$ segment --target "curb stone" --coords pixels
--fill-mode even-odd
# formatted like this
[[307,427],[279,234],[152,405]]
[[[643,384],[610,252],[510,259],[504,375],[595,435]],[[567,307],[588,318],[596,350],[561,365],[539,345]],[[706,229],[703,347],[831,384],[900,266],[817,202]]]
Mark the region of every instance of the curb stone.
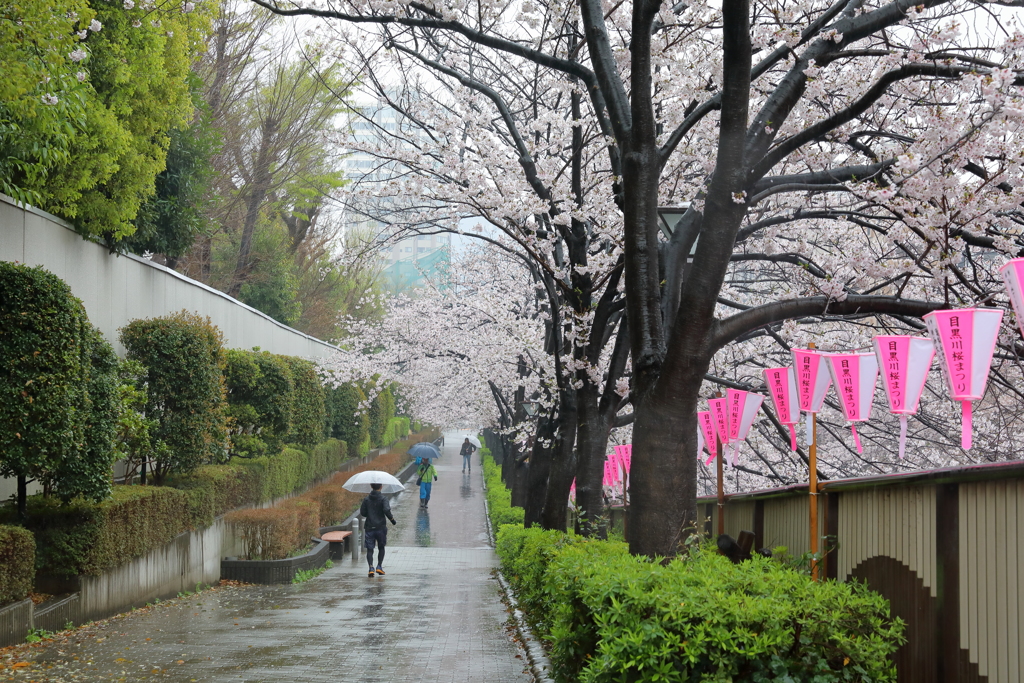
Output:
[[[513,619],[522,644],[526,652],[532,673],[537,683],[555,683],[549,674],[552,669],[551,665],[539,641],[533,633],[520,609],[511,589],[500,568],[496,570],[498,581],[504,595],[510,606]],[[486,495],[487,484],[484,476],[484,496],[485,518],[488,536],[492,547],[496,547],[495,536],[489,517],[489,508]]]

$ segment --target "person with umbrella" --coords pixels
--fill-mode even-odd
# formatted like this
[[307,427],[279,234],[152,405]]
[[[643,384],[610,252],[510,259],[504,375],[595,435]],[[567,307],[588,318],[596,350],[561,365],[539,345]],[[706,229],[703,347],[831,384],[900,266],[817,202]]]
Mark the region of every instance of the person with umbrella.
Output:
[[462,471],[466,473],[467,469],[471,472],[471,464],[470,459],[472,454],[477,450],[477,446],[472,443],[469,437],[467,437],[461,447],[460,453],[463,457],[463,464]]
[[432,460],[428,457],[424,456],[423,460],[417,471],[418,480],[420,487],[420,506],[424,508],[428,506],[433,481],[437,481],[437,472],[432,464]]
[[[390,520],[393,525],[397,523],[391,512],[389,501],[384,497],[383,492],[394,493],[404,490],[404,485],[395,477],[385,472],[371,470],[358,473],[349,478],[342,487],[352,492],[364,492],[369,491],[369,495],[361,503],[359,514],[365,518],[364,527],[364,542],[369,569],[368,576],[384,575],[383,564],[387,535],[386,521]],[[373,550],[376,545],[378,553],[378,560],[376,570],[373,564]]]

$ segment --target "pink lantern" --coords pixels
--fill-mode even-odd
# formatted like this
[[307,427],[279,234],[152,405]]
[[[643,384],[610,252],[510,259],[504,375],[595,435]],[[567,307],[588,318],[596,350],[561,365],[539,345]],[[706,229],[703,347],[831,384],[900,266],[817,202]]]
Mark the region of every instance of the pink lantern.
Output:
[[856,427],[856,422],[869,420],[878,374],[878,362],[874,353],[835,353],[827,355],[831,377],[835,384],[844,415],[851,424],[851,429],[855,445],[860,454],[863,450]]
[[576,482],[575,477],[571,484],[569,494],[570,501],[575,503],[576,497]]
[[968,308],[934,311],[924,316],[930,336],[936,343],[936,347],[952,399],[962,403],[962,448],[970,450],[972,443],[972,401],[982,399],[987,386],[988,374],[1003,314],[1003,309],[991,308]]
[[768,390],[774,405],[780,422],[789,428],[791,440],[791,449],[794,453],[797,449],[796,440],[796,434],[794,426],[799,420],[800,407],[797,398],[797,391],[792,368],[785,367],[765,368],[764,374]]
[[709,465],[717,455],[717,444],[715,436],[715,431],[714,422],[712,417],[710,411],[697,411],[698,425],[703,436],[703,439],[710,456],[704,464]]
[[730,442],[729,433],[728,413],[727,398],[716,398],[708,400],[709,409],[711,414],[717,436],[724,452],[726,451],[725,446]]
[[900,424],[899,457],[903,458],[905,454],[908,415],[916,414],[919,402],[935,353],[935,343],[929,338],[900,335],[889,336],[879,335],[873,339],[875,351],[883,380],[882,384],[885,391],[891,412],[899,416]]
[[819,351],[808,349],[793,349],[795,378],[801,411],[808,413],[806,421],[806,440],[809,445],[813,439],[811,414],[820,412],[828,389],[831,384],[831,378],[829,374],[821,364],[823,356]]
[[742,390],[728,389],[726,398],[729,439],[732,445],[732,465],[735,466],[739,448],[739,443],[747,438],[750,429],[764,399],[762,395]]
[[1000,269],[1012,306],[1016,314],[1017,322],[1023,336],[1024,334],[1024,258],[1017,258],[1006,263]]
[[630,470],[632,445],[630,444],[614,446],[614,451],[617,457],[618,464],[622,468],[624,472],[628,474]]

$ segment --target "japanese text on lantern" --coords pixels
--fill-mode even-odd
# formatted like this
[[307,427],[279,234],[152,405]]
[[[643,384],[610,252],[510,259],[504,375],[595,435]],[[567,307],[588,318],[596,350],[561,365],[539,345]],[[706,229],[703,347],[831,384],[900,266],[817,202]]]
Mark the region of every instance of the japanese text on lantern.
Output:
[[901,382],[902,375],[896,341],[889,341],[887,344],[887,351],[884,370],[888,375],[889,382],[888,383],[890,393],[892,408],[898,410],[903,408],[903,394]]
[[[811,364],[812,359],[810,355],[804,355],[800,357],[799,377],[800,387],[800,396],[813,397],[812,392],[811,375],[812,375]],[[808,397],[808,401],[813,400]]]
[[840,361],[841,368],[841,372],[839,380],[839,388],[846,410],[847,416],[854,416],[856,413],[857,402],[856,400],[854,378],[851,372],[850,362],[847,358]]
[[966,363],[963,340],[960,327],[959,316],[950,316],[949,321],[949,345],[951,358],[949,360],[953,386],[957,393],[968,393]]

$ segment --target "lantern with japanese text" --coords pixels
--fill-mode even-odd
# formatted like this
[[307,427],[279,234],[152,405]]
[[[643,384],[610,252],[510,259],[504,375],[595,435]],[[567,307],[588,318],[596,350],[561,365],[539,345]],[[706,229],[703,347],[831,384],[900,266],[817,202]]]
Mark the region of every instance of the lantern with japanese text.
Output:
[[793,369],[789,367],[780,367],[778,368],[765,368],[764,373],[769,395],[772,399],[780,423],[787,426],[790,432],[791,449],[794,453],[797,449],[796,440],[796,434],[794,426],[799,420],[800,409],[797,394]]
[[630,472],[632,444],[625,444],[623,445],[615,446],[613,450],[618,457],[618,461],[626,475]]
[[728,389],[726,397],[728,433],[730,442],[732,446],[732,465],[735,466],[740,442],[745,441],[758,411],[763,403],[764,396],[756,393],[734,389]]
[[1017,321],[1020,331],[1024,336],[1024,258],[1017,258],[1006,263],[1000,269]]
[[855,424],[869,419],[878,375],[878,362],[874,353],[833,353],[827,354],[829,370],[837,391],[844,416],[850,423],[854,442],[858,452],[862,453],[863,449]]
[[795,379],[800,410],[807,413],[806,432],[807,443],[811,444],[813,440],[811,415],[821,411],[827,391],[831,384],[831,377],[821,363],[823,357],[821,353],[812,349],[793,349]]
[[730,443],[727,398],[708,399],[709,410],[711,414],[716,434],[718,438],[723,457],[725,457],[724,463],[728,464],[728,444]]
[[987,385],[988,375],[1004,309],[990,308],[967,308],[934,311],[924,316],[930,336],[934,342],[952,399],[962,403],[962,448],[966,450],[972,447],[972,402],[983,398]]
[[890,411],[900,418],[899,458],[903,458],[905,454],[908,415],[916,414],[920,400],[935,353],[935,343],[929,338],[900,335],[881,335],[874,337],[873,343]]
[[709,453],[709,457],[704,464],[709,465],[717,455],[717,442],[715,436],[715,432],[714,421],[710,411],[698,411],[697,414],[698,425],[703,436],[703,439]]

